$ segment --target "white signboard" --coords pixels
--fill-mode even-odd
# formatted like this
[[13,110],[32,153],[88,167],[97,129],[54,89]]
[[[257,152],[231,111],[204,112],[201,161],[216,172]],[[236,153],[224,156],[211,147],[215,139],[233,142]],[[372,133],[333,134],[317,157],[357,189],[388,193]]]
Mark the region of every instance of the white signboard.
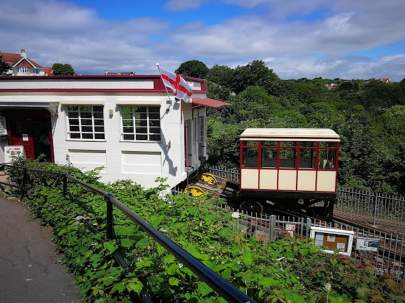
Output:
[[2,136],[7,135],[7,131],[6,118],[4,116],[0,116],[0,136]]
[[10,163],[17,159],[19,157],[25,157],[24,147],[21,145],[7,145],[9,146],[5,146],[4,150],[5,156],[5,163]]
[[378,251],[379,243],[380,240],[377,238],[364,238],[358,237],[356,240],[356,250],[369,251],[376,252]]
[[338,229],[332,228],[327,228],[311,226],[310,234],[310,238],[314,240],[315,245],[322,247],[323,252],[332,253],[336,252],[340,254],[350,256],[352,248],[354,232],[352,231]]

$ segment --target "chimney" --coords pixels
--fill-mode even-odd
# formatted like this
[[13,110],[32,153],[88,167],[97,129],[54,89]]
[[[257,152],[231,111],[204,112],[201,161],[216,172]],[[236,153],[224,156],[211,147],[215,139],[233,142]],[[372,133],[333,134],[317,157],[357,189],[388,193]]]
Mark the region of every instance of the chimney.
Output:
[[26,50],[25,49],[21,49],[20,53],[22,58],[27,58]]

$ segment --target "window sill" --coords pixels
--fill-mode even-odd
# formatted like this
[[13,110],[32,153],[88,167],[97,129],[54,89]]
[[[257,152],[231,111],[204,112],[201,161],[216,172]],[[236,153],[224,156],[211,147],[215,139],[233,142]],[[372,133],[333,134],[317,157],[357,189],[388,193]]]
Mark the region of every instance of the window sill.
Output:
[[140,140],[122,140],[122,139],[118,142],[127,143],[155,143],[159,144],[161,143],[161,139],[160,141],[156,141]]
[[104,139],[72,139],[68,138],[67,140],[66,138],[66,141],[79,142],[106,142],[106,140]]

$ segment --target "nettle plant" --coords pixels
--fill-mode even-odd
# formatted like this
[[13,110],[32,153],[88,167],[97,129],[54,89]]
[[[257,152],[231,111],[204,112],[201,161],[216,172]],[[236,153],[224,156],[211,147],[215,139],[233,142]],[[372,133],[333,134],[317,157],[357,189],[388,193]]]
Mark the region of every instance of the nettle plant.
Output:
[[[146,189],[130,181],[121,181],[110,184],[100,183],[96,172],[84,173],[70,166],[60,166],[32,161],[19,161],[8,172],[16,182],[21,182],[21,167],[45,169],[49,171],[67,173],[111,193],[118,199],[205,264],[258,302],[327,302],[366,302],[404,302],[404,287],[395,283],[390,278],[378,278],[367,264],[356,263],[350,259],[323,253],[309,241],[287,238],[267,243],[261,243],[247,236],[228,212],[215,207],[221,200],[210,197],[193,198],[186,194],[162,196],[161,192],[168,187],[163,183],[155,189]],[[108,241],[105,236],[105,202],[100,196],[87,192],[77,184],[69,184],[67,196],[63,195],[58,179],[36,173],[30,173],[29,195],[25,198],[33,213],[53,228],[55,241],[63,255],[65,264],[74,274],[85,302],[130,302],[145,288],[153,297],[153,302],[225,302],[211,288],[201,281],[185,266],[131,222],[118,210],[114,210],[114,226],[116,239]],[[129,270],[124,270],[115,261],[113,256],[118,250],[129,264]]]

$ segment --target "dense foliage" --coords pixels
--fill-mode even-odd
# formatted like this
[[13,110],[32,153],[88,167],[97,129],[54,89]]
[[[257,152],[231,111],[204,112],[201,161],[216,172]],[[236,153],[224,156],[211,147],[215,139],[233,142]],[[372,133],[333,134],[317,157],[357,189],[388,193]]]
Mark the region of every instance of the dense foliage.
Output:
[[11,67],[10,65],[3,61],[2,56],[0,56],[0,75],[5,74]]
[[54,63],[52,66],[53,74],[56,75],[74,75],[75,73],[74,69],[73,68],[70,64]]
[[209,83],[209,97],[228,100],[230,106],[220,111],[216,110],[209,113],[209,153],[211,162],[234,166],[238,164],[238,153],[237,142],[238,136],[246,127],[299,127],[332,128],[341,135],[341,164],[340,183],[354,187],[371,189],[381,191],[392,191],[405,192],[405,79],[398,83],[378,80],[350,80],[314,78],[314,79],[282,80],[261,61],[254,61],[247,65],[234,68],[216,65],[209,69],[207,76]]
[[182,63],[176,71],[177,72],[183,75],[192,76],[190,77],[206,78],[207,74],[209,70],[207,66],[202,62],[197,60],[191,60],[183,63]]
[[[283,239],[266,244],[257,242],[246,235],[230,214],[215,207],[219,200],[207,197],[193,198],[184,194],[160,198],[164,185],[154,189],[146,190],[130,181],[122,181],[107,185],[99,182],[94,172],[83,174],[77,169],[36,162],[28,162],[29,167],[38,167],[51,171],[67,172],[82,180],[112,193],[117,198],[204,263],[259,302],[289,303],[312,302],[325,302],[327,295],[330,302],[403,302],[404,296],[403,289],[388,278],[378,278],[367,264],[356,263],[348,258],[323,254],[311,243],[305,240]],[[128,302],[131,295],[136,296],[144,286],[154,294],[154,302],[224,302],[206,284],[199,281],[187,268],[148,237],[118,211],[114,210],[116,241],[106,241],[105,236],[105,203],[101,197],[87,192],[77,185],[70,183],[68,195],[63,196],[57,176],[51,177],[42,173],[31,174],[30,178],[33,183],[27,201],[34,214],[53,227],[55,241],[64,255],[64,262],[74,274],[85,300],[90,302]],[[121,252],[130,263],[132,269],[126,272],[116,264],[112,256],[117,251]],[[17,166],[26,163],[18,163],[9,172],[12,179],[18,182],[22,172]]]

